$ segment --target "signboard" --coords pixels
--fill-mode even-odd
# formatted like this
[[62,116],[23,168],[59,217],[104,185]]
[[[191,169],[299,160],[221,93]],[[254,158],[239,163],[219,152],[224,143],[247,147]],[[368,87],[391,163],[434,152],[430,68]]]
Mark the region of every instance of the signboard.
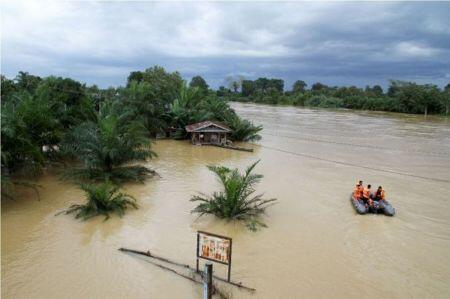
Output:
[[197,272],[198,270],[198,259],[200,258],[223,264],[228,265],[228,280],[230,280],[231,261],[232,243],[232,239],[228,237],[218,235],[201,231],[198,231],[197,234]]
[[198,248],[199,250],[197,254],[198,257],[225,264],[230,264],[231,239],[226,237],[221,237],[207,233],[202,232],[198,232],[199,236],[199,241],[198,239],[199,244]]

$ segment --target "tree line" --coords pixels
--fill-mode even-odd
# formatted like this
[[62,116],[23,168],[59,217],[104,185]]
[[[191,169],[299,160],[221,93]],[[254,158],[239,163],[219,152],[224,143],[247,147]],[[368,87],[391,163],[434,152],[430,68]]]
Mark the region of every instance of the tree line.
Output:
[[[155,66],[145,70],[130,73],[125,86],[102,89],[95,85],[90,86],[69,78],[51,76],[43,78],[22,71],[12,80],[1,75],[1,139],[2,198],[14,197],[13,190],[15,185],[33,186],[28,178],[38,176],[45,167],[71,164],[62,177],[82,183],[83,190],[90,193],[90,198],[110,196],[117,191],[116,186],[127,181],[143,181],[155,172],[136,163],[151,158],[157,155],[151,149],[151,139],[160,136],[164,136],[169,130],[177,132],[173,138],[182,139],[187,137],[184,127],[191,123],[207,120],[215,120],[225,123],[234,131],[229,138],[238,141],[245,141],[259,139],[258,133],[263,127],[253,125],[250,121],[240,118],[229,105],[198,78],[194,78],[188,85],[177,72],[167,72],[163,67]],[[105,184],[100,188],[93,188],[90,183]],[[129,202],[120,197],[118,202],[125,203]]]
[[[76,218],[86,219],[99,215],[109,218],[112,212],[122,216],[128,208],[139,208],[137,199],[120,191],[121,184],[125,182],[142,182],[156,173],[138,163],[157,156],[151,147],[151,138],[175,131],[174,138],[181,139],[186,137],[185,126],[190,123],[213,119],[224,122],[232,128],[231,140],[253,140],[261,138],[258,133],[262,128],[238,116],[223,99],[211,90],[203,78],[196,76],[187,84],[177,72],[170,73],[157,66],[145,70],[130,73],[125,87],[101,89],[96,86],[87,86],[73,79],[50,76],[43,78],[22,71],[12,80],[1,75],[1,125],[1,168],[2,198],[14,198],[14,185],[22,185],[37,190],[38,186],[30,179],[39,175],[45,167],[52,166],[62,171],[62,178],[76,182],[85,194],[85,203],[72,205],[57,214],[75,214]],[[223,190],[208,197],[194,196],[191,200],[199,203],[192,213],[213,214],[220,218],[232,219],[245,221],[248,227],[253,230],[260,226],[266,226],[258,218],[275,199],[262,199],[260,195],[254,195],[254,186],[263,176],[251,173],[257,163],[253,163],[242,176],[237,169],[232,170],[222,166],[208,167],[222,179]]]
[[330,108],[341,108],[385,111],[418,114],[448,114],[450,106],[450,82],[445,88],[441,89],[437,86],[432,84],[418,84],[414,82],[391,80],[386,92],[378,85],[361,88],[354,86],[345,87],[329,86],[319,82],[312,84],[310,89],[305,81],[298,80],[294,83],[291,90],[285,91],[283,79],[259,78],[255,80],[247,80],[242,77],[234,78],[230,77],[226,79],[228,86],[220,86],[216,92],[218,96],[233,101],[302,106]]

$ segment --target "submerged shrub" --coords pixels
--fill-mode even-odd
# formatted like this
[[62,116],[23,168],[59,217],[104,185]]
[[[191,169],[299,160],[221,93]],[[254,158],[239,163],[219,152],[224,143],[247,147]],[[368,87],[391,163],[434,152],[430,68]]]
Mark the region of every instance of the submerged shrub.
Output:
[[244,174],[240,174],[238,169],[232,169],[222,166],[208,166],[209,169],[216,174],[223,186],[223,191],[215,192],[210,196],[206,195],[192,196],[191,201],[201,203],[191,211],[197,213],[201,216],[205,214],[212,214],[220,218],[245,221],[249,230],[256,230],[258,226],[267,226],[257,218],[264,213],[266,207],[277,199],[262,199],[262,194],[254,195],[255,190],[254,185],[258,183],[263,176],[259,174],[252,174],[252,171],[259,162],[259,160],[247,168]]
[[119,187],[109,182],[105,182],[98,185],[90,184],[83,184],[79,187],[85,192],[87,197],[87,204],[73,204],[64,214],[76,213],[75,218],[81,218],[85,220],[98,215],[105,215],[105,220],[109,219],[109,213],[117,213],[120,217],[124,214],[126,209],[130,207],[137,209],[138,207],[136,199],[129,195],[118,192]]

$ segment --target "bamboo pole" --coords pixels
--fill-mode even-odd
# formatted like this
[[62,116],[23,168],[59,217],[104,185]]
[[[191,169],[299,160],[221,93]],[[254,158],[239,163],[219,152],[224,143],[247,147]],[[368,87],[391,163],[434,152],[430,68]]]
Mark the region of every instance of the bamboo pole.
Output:
[[235,150],[248,152],[252,152],[255,151],[251,148],[246,148],[234,146],[226,145],[212,144],[210,145],[222,148]]
[[[198,272],[190,266],[186,264],[184,264],[170,260],[166,258],[158,256],[153,254],[149,251],[142,251],[125,248],[119,248],[119,251],[132,253],[142,255],[149,257],[171,264],[191,270],[192,272],[197,274],[203,277],[204,272],[200,271]],[[248,291],[253,292],[257,290],[254,288],[248,287],[244,285],[240,282],[226,281],[228,280],[214,275],[213,274],[213,278],[220,281],[237,287]]]

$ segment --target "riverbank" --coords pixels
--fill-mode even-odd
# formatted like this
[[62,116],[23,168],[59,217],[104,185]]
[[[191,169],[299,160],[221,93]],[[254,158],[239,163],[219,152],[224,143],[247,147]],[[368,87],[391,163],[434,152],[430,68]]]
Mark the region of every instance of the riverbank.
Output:
[[441,92],[435,90],[432,96],[427,96],[433,99],[426,102],[420,99],[420,95],[409,96],[402,95],[390,96],[381,94],[377,96],[370,94],[366,94],[360,89],[359,95],[341,96],[334,95],[335,91],[323,92],[318,92],[306,91],[302,93],[276,93],[271,95],[261,96],[248,96],[232,95],[224,96],[224,99],[233,102],[261,104],[299,107],[304,108],[311,108],[348,109],[360,111],[389,112],[412,114],[422,114],[426,116],[430,114],[442,116],[448,118],[450,109],[450,87]]
[[410,113],[388,111],[374,110],[354,109],[350,108],[332,107],[303,106],[288,104],[290,103],[279,103],[275,104],[267,103],[261,103],[249,101],[240,101],[228,100],[228,102],[232,107],[235,102],[235,105],[250,105],[263,106],[275,108],[281,108],[304,109],[314,111],[324,111],[337,112],[350,113],[363,114],[367,116],[374,115],[378,115],[384,117],[391,117],[396,118],[400,117],[404,119],[410,118],[415,120],[422,119],[426,121],[435,121],[447,123],[450,119],[450,115],[440,114],[430,114],[426,115]]
[[[145,249],[186,264],[195,265],[196,230],[206,230],[233,238],[233,259],[232,278],[258,289],[254,295],[232,290],[234,298],[288,298],[298,293],[311,298],[447,298],[450,294],[450,253],[449,186],[444,183],[331,163],[298,155],[299,153],[326,159],[371,166],[430,177],[450,179],[450,125],[443,120],[435,118],[425,120],[420,115],[380,114],[374,117],[372,113],[230,103],[239,115],[264,126],[263,137],[259,144],[241,144],[255,149],[251,153],[206,146],[191,146],[188,141],[157,140],[153,148],[159,156],[145,164],[162,175],[140,184],[124,184],[124,191],[139,199],[140,210],[130,210],[123,218],[113,217],[104,223],[102,217],[83,222],[66,215],[54,216],[57,212],[71,204],[83,201],[82,191],[49,172],[37,181],[42,186],[40,202],[31,196],[32,191],[24,190],[16,200],[2,202],[2,297],[7,298],[131,298],[199,298],[202,291],[200,287],[157,268],[147,262],[120,253],[117,249],[121,247]],[[264,220],[268,227],[255,233],[248,231],[243,224],[222,221],[209,216],[199,219],[189,211],[196,205],[188,199],[199,191],[209,193],[218,189],[219,183],[205,166],[211,164],[242,168],[261,158],[257,171],[265,176],[257,191],[279,200]],[[378,215],[357,216],[347,198],[357,179],[374,184],[382,184],[398,213],[393,219]],[[382,144],[378,148],[356,145],[372,144],[375,139]],[[224,276],[227,268],[216,265],[217,274]],[[429,200],[429,190],[433,190],[433,200]]]

